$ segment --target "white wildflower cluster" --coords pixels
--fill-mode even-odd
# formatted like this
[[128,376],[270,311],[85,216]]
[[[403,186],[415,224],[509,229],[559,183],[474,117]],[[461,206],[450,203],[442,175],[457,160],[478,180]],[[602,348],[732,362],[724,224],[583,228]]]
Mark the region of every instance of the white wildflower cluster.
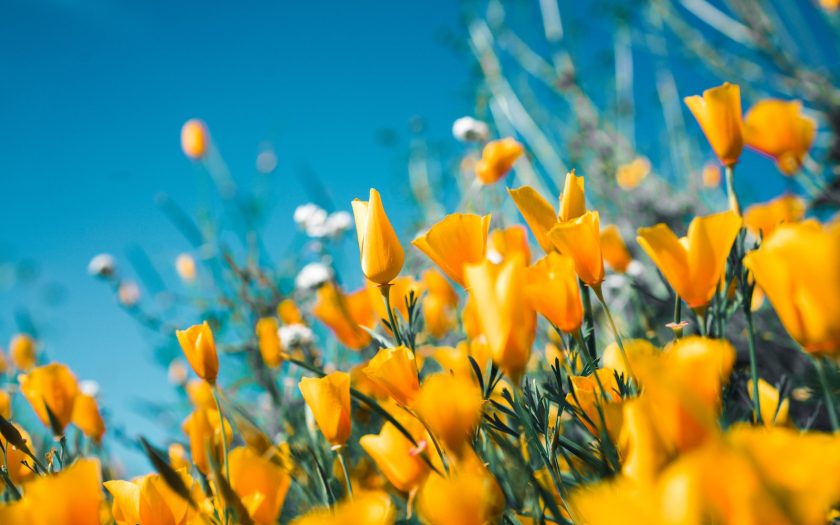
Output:
[[116,270],[116,263],[114,257],[111,255],[104,252],[93,257],[88,264],[88,273],[94,276],[103,278],[112,276]]
[[333,271],[328,265],[318,262],[313,262],[305,265],[299,272],[295,279],[295,285],[300,290],[310,290],[320,286],[333,278]]
[[294,213],[294,222],[309,236],[315,238],[320,238],[329,237],[334,238],[339,236],[350,229],[353,224],[353,218],[347,211],[337,211],[329,214],[323,209],[313,203],[309,203],[297,207]]
[[313,332],[308,326],[301,324],[291,324],[282,326],[278,329],[278,333],[281,343],[284,348],[290,348],[298,346],[305,346],[311,344],[313,341]]
[[484,122],[468,116],[464,116],[454,121],[452,129],[453,136],[459,141],[464,142],[483,142],[489,140],[490,131],[488,125]]

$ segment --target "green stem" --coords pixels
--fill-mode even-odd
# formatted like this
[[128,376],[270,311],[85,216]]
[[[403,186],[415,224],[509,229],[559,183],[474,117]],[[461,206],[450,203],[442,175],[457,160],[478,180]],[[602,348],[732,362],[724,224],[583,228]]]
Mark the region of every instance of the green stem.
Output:
[[583,350],[588,350],[590,358],[595,359],[597,355],[593,316],[591,300],[588,286],[583,283],[583,281],[579,281],[579,285],[581,289],[581,295],[584,312],[584,326],[588,328],[588,332],[589,336],[586,339],[586,345],[584,345]]
[[725,173],[727,193],[730,209],[736,212],[740,216],[742,215],[740,203],[734,188],[734,165],[725,166]]
[[351,481],[347,467],[343,451],[344,447],[339,445],[335,450],[339,460],[345,480],[346,487],[348,498],[352,500],[353,498],[353,493]]
[[821,357],[815,357],[814,363],[824,395],[826,405],[832,429],[837,434],[840,430],[840,421],[839,423],[835,403],[834,396],[829,385],[824,366]]
[[682,300],[680,296],[675,292],[675,296],[674,317],[673,322],[675,326],[674,329],[675,338],[677,339],[682,338],[683,330],[680,326],[681,320],[681,314]]
[[695,309],[695,313],[697,317],[698,327],[699,325],[699,331],[701,336],[705,337],[707,336],[706,323],[706,310],[704,306],[703,309]]
[[388,313],[389,322],[391,326],[391,331],[398,346],[403,344],[393,311],[390,302],[390,295],[391,283],[386,285],[381,285],[379,288],[384,300],[385,305]]
[[619,348],[628,374],[632,378],[636,377],[632,370],[631,364],[624,347],[623,342],[610,310],[604,298],[600,285],[593,288],[595,294],[605,311],[612,333]]
[[[226,437],[224,417],[220,401],[219,390],[220,386],[216,385],[212,390],[219,417],[223,457],[223,462],[225,473],[225,478],[228,484],[230,483],[230,473],[228,457],[228,447]],[[229,524],[229,510],[226,505],[225,512],[225,525]]]
[[763,424],[760,405],[759,388],[758,384],[759,378],[758,373],[756,352],[755,335],[754,327],[749,302],[745,304],[745,314],[747,322],[748,332],[748,346],[750,362],[750,370],[752,382],[753,404],[754,415],[755,421],[759,424]]

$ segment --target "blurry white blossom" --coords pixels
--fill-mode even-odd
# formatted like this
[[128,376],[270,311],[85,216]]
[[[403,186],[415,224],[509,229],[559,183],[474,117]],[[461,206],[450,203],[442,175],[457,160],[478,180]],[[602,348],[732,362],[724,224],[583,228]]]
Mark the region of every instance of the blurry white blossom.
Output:
[[100,390],[100,385],[96,381],[90,380],[79,381],[79,390],[84,394],[92,397],[96,397]]
[[464,142],[470,142],[485,141],[489,139],[489,128],[486,123],[468,116],[464,116],[454,121],[452,129],[453,136],[458,140]]
[[111,254],[103,253],[95,256],[91,259],[88,265],[88,274],[99,277],[108,277],[114,274],[116,270],[116,265],[115,260]]
[[644,267],[640,262],[634,259],[628,265],[626,272],[628,276],[635,277],[639,277],[643,273]]
[[117,293],[119,302],[126,307],[132,307],[139,302],[141,294],[140,290],[137,284],[131,281],[125,281],[120,284]]
[[311,224],[320,224],[326,221],[327,212],[315,204],[311,203],[298,206],[295,210],[293,217],[296,224],[304,229]]
[[326,223],[329,231],[328,236],[337,236],[352,228],[354,223],[353,218],[349,212],[345,211],[338,211],[330,214],[327,219]]
[[186,384],[188,377],[188,369],[184,360],[176,358],[171,361],[169,365],[167,374],[170,384],[181,386]]
[[296,346],[302,346],[311,344],[313,342],[314,338],[312,330],[308,326],[301,324],[282,325],[279,329],[278,333],[281,343],[284,348],[288,348]]
[[258,154],[256,160],[256,168],[259,173],[268,174],[275,170],[278,162],[276,153],[271,145],[265,145]]
[[340,235],[352,227],[353,223],[353,218],[347,211],[339,211],[329,214],[323,209],[312,203],[308,203],[297,207],[294,213],[294,222],[309,236],[313,238],[336,237]]
[[305,290],[315,288],[323,284],[331,279],[333,275],[332,269],[328,266],[319,262],[314,262],[306,265],[302,268],[296,277],[295,284],[298,289]]

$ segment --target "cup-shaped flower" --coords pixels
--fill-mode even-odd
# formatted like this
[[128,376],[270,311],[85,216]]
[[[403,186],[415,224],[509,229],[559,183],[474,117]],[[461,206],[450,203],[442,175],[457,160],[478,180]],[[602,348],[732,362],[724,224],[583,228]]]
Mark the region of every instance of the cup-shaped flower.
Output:
[[[194,517],[194,513],[190,510],[188,502],[171,489],[160,474],[149,474],[130,481],[116,480],[105,481],[104,485],[113,498],[112,513],[117,525],[133,525],[137,524],[152,525],[186,525],[189,517]],[[185,471],[179,475],[188,487],[194,483],[191,478]]]
[[[782,397],[778,389],[760,377],[758,383],[758,392],[761,417],[763,423],[767,428],[775,425],[784,426],[789,423],[789,400]],[[752,401],[754,398],[754,391],[752,379],[747,382],[747,392]]]
[[493,262],[498,263],[516,255],[520,255],[526,265],[530,264],[531,256],[528,244],[528,238],[527,231],[523,225],[513,225],[504,229],[498,229],[491,231],[488,238],[487,255],[487,259]]
[[574,261],[575,270],[580,279],[593,288],[597,288],[604,279],[604,268],[600,237],[600,223],[598,211],[587,211],[582,215],[566,222],[560,222],[549,231],[548,236],[561,253],[571,256]]
[[219,363],[212,331],[208,323],[205,321],[201,324],[192,326],[184,330],[176,330],[176,335],[185,357],[197,375],[214,386],[218,373]]
[[372,358],[364,370],[365,374],[373,381],[386,390],[395,401],[406,406],[410,405],[419,392],[418,367],[413,352],[403,345],[392,348],[383,348]]
[[743,149],[743,126],[740,95],[740,89],[738,85],[726,83],[720,86],[706,90],[701,97],[696,95],[684,98],[684,101],[700,125],[713,150],[724,165],[731,166],[737,163]]
[[478,180],[483,184],[487,185],[492,184],[503,178],[512,168],[515,162],[521,157],[524,152],[524,148],[519,142],[512,138],[505,138],[488,142],[483,149],[481,159],[475,164],[475,173]]
[[603,258],[605,263],[616,272],[621,273],[625,273],[629,265],[632,261],[632,257],[616,225],[608,225],[601,230],[601,249]]
[[586,213],[585,195],[585,184],[584,177],[575,175],[575,169],[566,174],[564,185],[564,189],[560,199],[558,218],[560,222],[570,221],[582,216]]
[[[418,450],[393,424],[386,422],[378,434],[363,435],[358,442],[361,446],[374,461],[386,479],[400,491],[409,492],[416,488],[429,472],[429,468],[422,459]],[[422,427],[416,419],[413,426],[419,426],[421,431],[417,433],[423,435]]]
[[639,229],[637,239],[640,245],[651,258],[678,295],[693,309],[701,308],[708,304],[720,282],[727,258],[740,229],[742,221],[735,211],[730,210],[703,217],[697,217],[691,221],[686,238],[679,239],[666,224],[659,224],[652,227]]
[[312,310],[313,315],[331,329],[340,342],[352,350],[358,350],[365,347],[370,341],[370,335],[359,326],[371,328],[375,325],[376,319],[374,312],[374,307],[368,290],[363,288],[350,294],[346,295],[333,283],[327,283],[317,290],[317,301]]
[[360,251],[361,270],[367,279],[380,285],[388,284],[398,275],[402,268],[404,261],[404,252],[401,244],[384,209],[379,192],[371,188],[368,201],[354,200],[352,206]]
[[72,416],[72,422],[77,427],[89,438],[98,444],[104,435],[106,430],[104,421],[101,415],[97,401],[93,396],[83,393],[78,393],[75,399]]
[[779,225],[800,222],[804,217],[806,210],[806,203],[801,197],[790,194],[785,194],[767,202],[753,205],[746,209],[743,217],[745,226],[757,237],[768,238]]
[[279,327],[276,317],[264,317],[258,320],[255,330],[257,337],[260,354],[264,363],[270,368],[275,368],[282,364],[284,357],[283,347],[278,333]]
[[414,408],[433,434],[451,450],[457,453],[462,450],[468,438],[481,419],[483,398],[479,388],[468,378],[454,376],[447,373],[438,373],[425,378],[420,393],[414,402]]
[[776,311],[786,330],[807,352],[818,354],[836,354],[840,349],[840,283],[840,226],[821,226],[811,221],[779,226],[773,234],[763,242],[760,248],[746,255],[744,262]]
[[224,420],[224,436],[222,429],[218,410],[205,408],[197,408],[182,422],[182,430],[188,438],[192,461],[203,474],[210,474],[209,458],[211,454],[217,461],[222,460],[223,446],[222,438],[229,444],[232,436],[232,430],[228,421]]
[[205,157],[210,146],[210,141],[208,129],[203,121],[199,119],[191,119],[184,123],[181,129],[181,145],[183,153],[192,160],[198,160]]
[[[0,505],[0,518],[4,524],[15,525],[64,525],[99,524],[103,499],[100,474],[101,468],[97,459],[80,458],[57,474],[37,476],[30,482],[26,484],[24,499],[6,507]],[[3,512],[10,507],[16,507],[11,514],[12,518],[7,520]]]
[[493,361],[511,377],[518,378],[527,364],[535,334],[535,313],[528,303],[525,293],[525,265],[519,256],[497,265],[485,260],[478,264],[465,266],[466,284],[475,303],[474,314],[490,348]]
[[464,266],[478,263],[486,258],[487,238],[491,219],[490,215],[482,216],[471,214],[450,214],[434,225],[424,234],[415,239],[412,244],[429,257],[444,273],[461,286],[465,286],[464,275]]
[[258,453],[250,447],[237,447],[229,453],[230,481],[231,487],[249,511],[251,518],[256,525],[270,525],[275,524],[284,504],[291,482],[291,477],[280,465],[272,461],[267,457]]
[[37,362],[37,353],[36,344],[33,338],[27,334],[17,334],[11,341],[9,349],[10,358],[15,368],[21,371],[26,371],[34,367]]
[[350,381],[350,375],[344,372],[337,371],[320,378],[314,378],[304,377],[299,384],[299,388],[306,403],[311,411],[318,426],[325,438],[333,445],[343,445],[350,436],[351,428]]
[[30,370],[27,374],[21,374],[19,378],[21,391],[31,405],[37,416],[46,427],[51,428],[47,407],[53,413],[60,428],[54,430],[63,430],[72,420],[74,404],[79,391],[77,379],[70,369],[63,364],[53,363]]
[[554,246],[548,237],[547,233],[557,222],[557,215],[552,205],[530,186],[525,186],[515,189],[508,189],[509,194],[531,230],[541,248],[547,253],[554,250]]
[[579,287],[574,267],[574,262],[570,257],[551,252],[527,269],[525,293],[532,308],[544,316],[561,331],[568,333],[574,333],[580,328],[583,318],[583,311]]
[[802,103],[798,101],[786,101],[775,99],[765,99],[755,104],[746,114],[744,120],[744,137],[747,146],[773,158],[782,174],[790,176],[799,171],[816,135],[816,122],[802,114]]

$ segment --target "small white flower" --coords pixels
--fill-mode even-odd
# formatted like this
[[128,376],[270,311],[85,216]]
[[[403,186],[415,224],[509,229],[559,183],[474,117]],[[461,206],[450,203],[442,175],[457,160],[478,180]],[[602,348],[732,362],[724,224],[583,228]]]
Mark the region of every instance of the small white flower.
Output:
[[629,264],[625,272],[632,277],[638,277],[643,274],[644,266],[640,262],[634,259]]
[[306,290],[318,287],[331,279],[333,275],[332,269],[328,266],[319,262],[314,262],[306,265],[302,268],[296,277],[295,284],[298,289]]
[[125,281],[120,284],[117,293],[119,302],[126,307],[132,307],[139,302],[141,295],[140,289],[137,284],[131,281]]
[[338,236],[353,227],[353,217],[346,211],[338,211],[330,214],[327,218],[326,223],[330,231],[329,236]]
[[283,325],[279,328],[278,333],[281,343],[284,348],[290,348],[296,346],[302,346],[310,344],[313,342],[313,332],[308,326],[301,324]]
[[184,359],[176,358],[171,361],[169,365],[167,374],[170,384],[181,386],[186,384],[188,377],[188,369]]
[[108,277],[114,274],[116,270],[116,265],[115,260],[112,255],[106,253],[102,253],[93,257],[88,264],[88,274],[99,277]]
[[293,217],[295,223],[301,228],[306,229],[314,225],[322,224],[326,221],[327,215],[326,211],[311,202],[297,207],[294,212]]
[[490,134],[488,125],[486,123],[468,116],[464,116],[454,121],[452,129],[453,136],[458,140],[462,142],[471,142],[484,141],[488,140]]
[[100,385],[96,381],[90,380],[79,381],[79,390],[84,394],[92,397],[96,397],[100,390]]

